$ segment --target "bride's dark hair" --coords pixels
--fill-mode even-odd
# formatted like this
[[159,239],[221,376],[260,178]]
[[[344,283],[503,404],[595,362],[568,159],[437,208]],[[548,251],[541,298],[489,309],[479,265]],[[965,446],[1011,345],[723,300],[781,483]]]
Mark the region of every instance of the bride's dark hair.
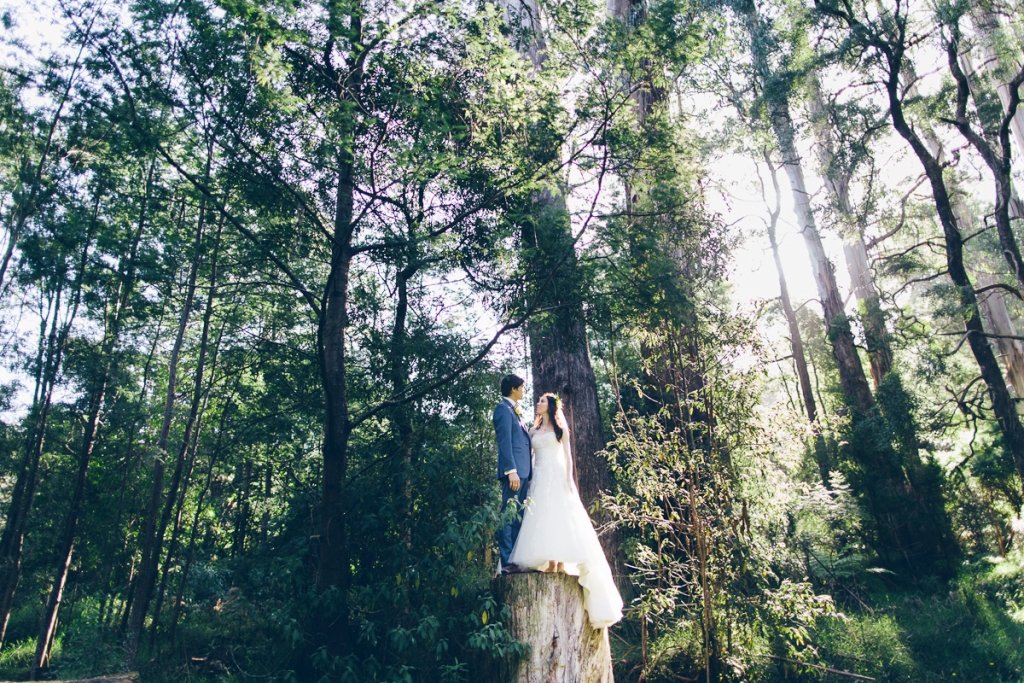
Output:
[[558,395],[552,392],[542,393],[542,398],[546,397],[548,399],[547,404],[547,415],[550,422],[556,435],[556,439],[560,442],[563,436],[563,427],[559,424],[558,413],[561,407],[561,401]]

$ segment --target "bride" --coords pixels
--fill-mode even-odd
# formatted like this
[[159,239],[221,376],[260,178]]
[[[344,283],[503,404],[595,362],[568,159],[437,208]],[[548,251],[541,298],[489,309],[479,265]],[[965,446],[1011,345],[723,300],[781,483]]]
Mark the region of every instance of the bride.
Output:
[[558,396],[546,392],[537,401],[534,426],[530,431],[535,458],[531,484],[520,531],[509,561],[520,566],[546,571],[561,571],[576,576],[584,591],[584,602],[591,625],[598,629],[615,623],[622,618],[622,600],[615,585],[609,566],[588,515],[581,501],[573,479],[568,429]]

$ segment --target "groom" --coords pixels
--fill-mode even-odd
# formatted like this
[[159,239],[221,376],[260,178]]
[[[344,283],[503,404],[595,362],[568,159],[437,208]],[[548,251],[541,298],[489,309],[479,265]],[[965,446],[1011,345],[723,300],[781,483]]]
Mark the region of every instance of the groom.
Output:
[[[510,500],[514,497],[521,508],[526,498],[532,469],[531,444],[527,428],[522,420],[519,402],[523,397],[525,381],[512,373],[501,380],[502,399],[495,408],[492,417],[496,435],[498,454],[497,476],[502,488],[502,502],[501,511],[503,516]],[[522,572],[523,568],[510,564],[509,557],[515,544],[522,522],[522,512],[518,511],[513,521],[499,528],[497,534],[502,574]]]

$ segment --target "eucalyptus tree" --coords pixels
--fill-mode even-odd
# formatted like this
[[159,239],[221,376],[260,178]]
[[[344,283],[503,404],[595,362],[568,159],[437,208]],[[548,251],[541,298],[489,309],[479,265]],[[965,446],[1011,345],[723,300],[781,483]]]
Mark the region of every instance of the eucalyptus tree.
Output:
[[[825,320],[826,332],[836,362],[844,399],[850,411],[849,437],[843,452],[845,471],[870,516],[872,545],[887,564],[904,567],[913,573],[951,571],[948,559],[955,549],[937,482],[921,459],[909,404],[895,396],[901,391],[898,381],[884,395],[894,394],[888,402],[877,401],[868,384],[832,266],[821,239],[797,143],[798,130],[791,107],[802,72],[798,57],[804,40],[806,17],[799,11],[788,14],[781,8],[770,8],[781,16],[776,18],[757,2],[741,2],[732,6],[749,42],[752,81],[759,95],[756,106],[761,110],[781,154],[793,196],[794,207],[809,255]],[[789,22],[788,31],[779,29],[776,24]]]
[[[947,272],[956,289],[964,327],[964,340],[970,348],[992,401],[992,410],[1004,436],[1007,449],[1018,472],[1024,481],[1024,429],[984,329],[975,288],[968,274],[964,258],[964,228],[954,211],[953,202],[941,163],[911,119],[906,103],[902,80],[910,58],[909,51],[916,38],[916,28],[911,22],[908,8],[902,6],[875,15],[859,4],[819,1],[814,4],[820,13],[831,20],[840,32],[843,45],[855,51],[857,61],[864,60],[865,66],[879,75],[883,95],[886,99],[893,127],[912,149],[928,180],[943,234]],[[966,88],[958,84],[955,103],[957,115],[963,112],[968,95]],[[955,74],[958,69],[955,48],[948,41],[943,46],[948,58],[950,70]]]
[[740,2],[735,9],[749,36],[753,75],[760,90],[768,121],[783,159],[782,164],[790,184],[801,233],[807,246],[829,337],[838,366],[843,390],[852,410],[861,416],[868,416],[874,409],[874,401],[861,364],[850,325],[830,260],[824,248],[810,199],[811,193],[807,185],[802,162],[797,147],[797,133],[791,110],[792,66],[787,64],[773,66],[772,60],[785,59],[777,55],[779,37],[772,26],[771,21],[761,16],[757,2]]
[[[526,269],[530,296],[536,298],[544,310],[527,325],[534,393],[555,392],[562,398],[570,425],[570,444],[582,501],[589,506],[611,483],[605,460],[596,456],[605,444],[594,371],[590,358],[585,305],[585,276],[578,262],[577,245],[590,220],[573,221],[567,204],[569,189],[565,154],[586,142],[571,139],[572,131],[565,127],[574,120],[560,94],[559,82],[585,77],[578,63],[586,55],[571,55],[573,45],[585,46],[598,3],[587,2],[571,8],[560,3],[531,0],[509,0],[504,4],[512,44],[529,63],[534,74],[555,86],[540,94],[544,113],[531,124],[526,155],[535,163],[565,168],[526,202],[513,205],[522,234],[522,261]],[[604,179],[605,167],[597,168],[599,186]],[[614,106],[613,102],[597,102],[598,107]],[[607,117],[606,111],[598,110],[598,116]]]
[[[283,280],[307,315],[324,392],[322,470],[316,585],[324,606],[316,611],[318,639],[333,655],[351,652],[356,643],[349,616],[354,544],[364,541],[351,537],[349,467],[353,437],[395,408],[437,391],[483,358],[505,332],[521,325],[538,303],[530,302],[477,349],[459,354],[427,377],[410,370],[408,382],[394,382],[405,361],[402,310],[379,306],[378,272],[435,278],[446,269],[476,271],[481,260],[506,249],[498,213],[509,199],[553,178],[553,160],[526,158],[515,152],[524,143],[527,125],[542,118],[548,100],[537,96],[521,62],[501,38],[501,17],[495,10],[422,2],[405,8],[374,2],[333,4],[298,9],[286,4],[214,12],[202,4],[140,6],[137,22],[121,31],[121,43],[105,42],[98,48],[135,129],[152,138],[163,160],[204,195],[225,223],[225,234],[248,241],[266,259],[261,266]],[[208,181],[193,158],[154,125],[146,106],[156,96],[184,129],[179,135],[212,141],[219,171]],[[378,347],[363,343],[378,313],[392,319],[391,361],[379,362]],[[157,27],[179,17],[186,19],[173,49]],[[160,59],[163,44],[178,56],[173,65]],[[513,281],[515,274],[492,270],[499,281]],[[444,319],[427,329],[435,336]]]
[[[857,300],[874,384],[876,390],[892,368],[894,360],[891,339],[870,266],[870,258],[865,240],[867,211],[856,211],[851,198],[851,186],[857,166],[863,163],[864,150],[869,140],[856,140],[839,129],[846,124],[835,101],[826,101],[818,75],[812,71],[806,78],[807,99],[821,175],[829,191],[832,212],[835,217],[839,234],[843,236],[843,248],[852,291]],[[871,118],[872,112],[854,112],[849,112]],[[837,148],[835,137],[842,146]],[[864,136],[870,137],[870,131]]]
[[63,211],[49,210],[36,217],[32,231],[21,236],[21,253],[24,264],[18,275],[30,297],[38,298],[39,331],[35,355],[27,360],[25,369],[33,379],[33,394],[26,422],[25,437],[0,542],[0,644],[4,639],[17,588],[20,581],[25,540],[38,486],[56,388],[61,381],[67,352],[83,302],[88,273],[95,258],[100,206],[106,190],[100,185],[93,186],[85,198],[74,197],[67,192],[68,186],[62,183],[63,194],[67,204]]
[[[800,401],[814,434],[814,455],[822,485],[827,488],[831,486],[831,475],[832,465],[822,431],[822,423],[819,419],[818,406],[815,398],[809,370],[808,357],[805,352],[803,336],[791,298],[785,270],[781,259],[777,235],[778,222],[781,211],[781,193],[777,172],[770,154],[765,150],[764,155],[775,199],[774,205],[768,207],[769,214],[766,224],[766,230],[779,282],[779,298],[787,324],[790,346],[797,375],[800,397]],[[762,180],[762,194],[765,195],[763,184]]]

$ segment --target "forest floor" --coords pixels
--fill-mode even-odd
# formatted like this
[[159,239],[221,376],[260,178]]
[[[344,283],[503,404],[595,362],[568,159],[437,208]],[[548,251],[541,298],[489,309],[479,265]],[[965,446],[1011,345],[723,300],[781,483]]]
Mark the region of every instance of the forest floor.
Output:
[[989,683],[1018,683],[1024,680],[1024,567],[1019,560],[982,558],[964,566],[957,578],[947,584],[923,585],[910,589],[884,584],[884,576],[871,583],[837,590],[834,596],[845,618],[827,620],[816,638],[821,659],[834,668],[869,676],[879,681],[907,681],[918,683],[975,681]]
[[[832,584],[832,593],[841,616],[822,620],[813,637],[817,668],[796,668],[762,660],[748,669],[749,681],[767,682],[875,680],[881,682],[931,683],[946,682],[1021,683],[1024,679],[1024,563],[1017,559],[980,558],[965,564],[956,578],[946,583],[933,582],[910,587],[896,585],[885,573],[864,575]],[[118,673],[120,645],[99,638],[106,630],[78,622],[59,641],[49,677],[69,679]],[[226,665],[210,666],[210,662],[231,661],[230,657],[192,657],[190,662],[171,661],[171,654],[154,655],[141,670],[141,681],[157,683],[186,680],[220,682],[253,680]],[[0,681],[25,680],[35,641],[28,638],[14,642],[0,652]],[[613,648],[617,651],[617,682],[627,683],[636,677],[637,663],[628,661],[632,649],[621,638]],[[203,649],[198,634],[211,632],[200,624],[183,624],[180,631],[188,649]],[[287,672],[281,670],[279,679],[268,669],[263,669],[262,680],[288,680]],[[253,645],[245,642],[222,643],[229,651]]]

